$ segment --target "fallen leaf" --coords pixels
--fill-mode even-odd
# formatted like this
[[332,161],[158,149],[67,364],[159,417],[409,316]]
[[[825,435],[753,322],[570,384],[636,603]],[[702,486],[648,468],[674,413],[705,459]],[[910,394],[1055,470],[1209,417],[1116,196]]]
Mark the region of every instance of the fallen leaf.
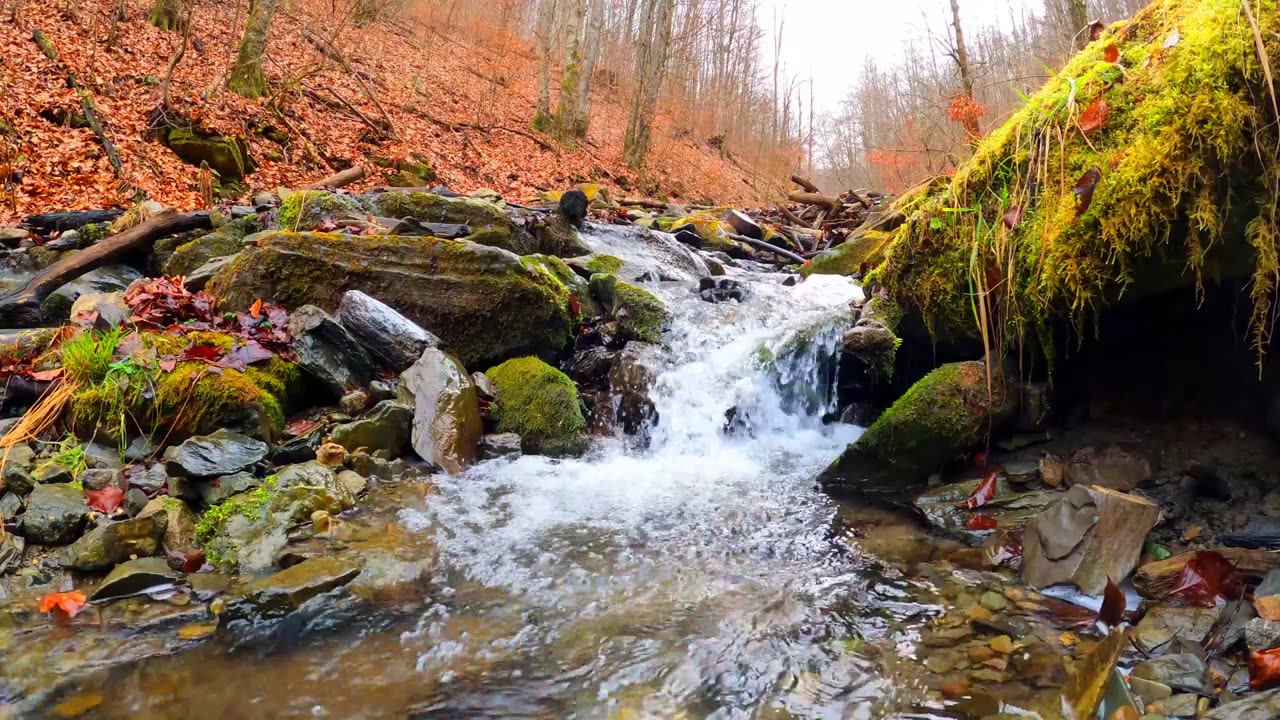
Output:
[[50,370],[36,371],[29,373],[32,379],[39,382],[51,382],[63,377],[65,370],[61,367]]
[[176,366],[177,362],[177,358],[167,357],[168,358],[163,358],[158,361],[158,365],[161,370],[165,372],[172,372]]
[[1250,683],[1250,687],[1255,691],[1263,690],[1280,685],[1280,647],[1267,650],[1250,652],[1248,664]]
[[1105,124],[1109,115],[1109,107],[1104,98],[1100,96],[1089,105],[1081,115],[1079,121],[1079,125],[1082,132],[1087,133],[1093,132],[1102,128]]
[[1007,229],[1011,230],[1016,229],[1022,220],[1024,211],[1022,205],[1012,206],[1003,216],[1002,220]]
[[1097,619],[1097,614],[1087,608],[1054,598],[1046,597],[1043,602],[1043,607],[1054,619],[1057,624],[1072,628],[1085,628],[1093,626]]
[[985,505],[994,497],[997,487],[997,479],[998,471],[994,469],[988,471],[985,477],[978,485],[970,496],[960,507],[971,510]]
[[1124,594],[1109,577],[1104,592],[1103,601],[1098,611],[1097,620],[1103,624],[1108,629],[1119,625],[1123,622],[1126,606],[1126,599]]
[[1181,570],[1174,588],[1168,595],[1179,598],[1189,604],[1211,607],[1216,604],[1217,598],[1221,597],[1227,600],[1236,600],[1241,598],[1244,592],[1244,581],[1234,566],[1220,553],[1213,551],[1197,551]]
[[1096,168],[1091,168],[1081,176],[1072,190],[1075,197],[1075,209],[1077,218],[1086,212],[1091,204],[1094,192],[1101,179],[1101,172]]
[[1060,644],[1066,648],[1071,648],[1075,646],[1079,643],[1079,638],[1075,633],[1065,632],[1060,634],[1058,638]]
[[69,592],[58,592],[48,593],[41,597],[38,607],[38,611],[44,613],[55,611],[69,618],[75,617],[83,608],[87,601],[86,597],[83,593],[73,591]]
[[257,298],[248,311],[250,315],[255,320],[259,318],[260,316],[263,304],[261,298]]
[[1117,63],[1119,56],[1119,52],[1117,46],[1113,43],[1108,45],[1104,52],[1104,60],[1109,63]]
[[975,514],[968,519],[965,528],[971,531],[983,531],[995,529],[998,525],[997,520],[986,515],[980,514]]
[[89,509],[111,515],[123,504],[124,493],[120,488],[113,486],[109,486],[100,490],[84,490]]
[[1197,525],[1193,525],[1183,532],[1182,539],[1185,542],[1190,542],[1200,537],[1203,532],[1203,527]]
[[308,419],[299,419],[288,424],[285,429],[285,433],[292,437],[296,437],[308,434],[313,430],[320,426],[320,422]]

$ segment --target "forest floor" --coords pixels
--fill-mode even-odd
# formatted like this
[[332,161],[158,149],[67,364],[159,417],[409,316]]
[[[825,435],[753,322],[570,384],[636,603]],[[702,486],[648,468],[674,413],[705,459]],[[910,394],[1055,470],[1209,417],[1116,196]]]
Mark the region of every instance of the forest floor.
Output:
[[[485,42],[462,39],[463,31],[445,33],[405,16],[358,28],[334,18],[326,2],[296,0],[278,13],[271,32],[267,71],[274,97],[248,101],[224,88],[245,20],[243,3],[223,1],[197,5],[189,49],[173,74],[168,119],[206,131],[245,137],[257,169],[245,179],[249,189],[299,186],[355,163],[372,173],[367,185],[382,185],[391,171],[372,166],[370,157],[406,158],[417,152],[437,170],[437,182],[463,193],[487,186],[513,199],[582,182],[599,182],[629,196],[653,196],[673,201],[743,204],[758,201],[761,182],[745,162],[679,130],[670,113],[659,113],[653,149],[642,177],[621,162],[628,97],[604,69],[597,71],[588,139],[571,150],[529,129],[537,95],[537,55],[526,41],[510,38]],[[18,20],[0,22],[0,174],[8,179],[0,198],[0,226],[36,212],[117,206],[143,194],[162,203],[187,208],[202,204],[198,168],[183,163],[148,131],[162,104],[167,67],[183,40],[182,33],[162,31],[148,23],[150,0],[124,0],[126,19],[113,23],[110,13],[117,0],[71,0],[79,10],[70,18],[63,2],[26,3]],[[97,111],[123,162],[123,177],[117,178],[91,129],[66,127],[44,117],[78,109],[79,97],[65,80],[69,72],[93,93]],[[356,113],[331,109],[336,93],[376,123],[389,116],[396,138],[379,137]],[[330,38],[354,73],[316,49],[307,34]],[[58,60],[49,60],[32,39],[37,28],[57,47]],[[279,145],[261,134],[268,127],[286,132],[288,140]]]

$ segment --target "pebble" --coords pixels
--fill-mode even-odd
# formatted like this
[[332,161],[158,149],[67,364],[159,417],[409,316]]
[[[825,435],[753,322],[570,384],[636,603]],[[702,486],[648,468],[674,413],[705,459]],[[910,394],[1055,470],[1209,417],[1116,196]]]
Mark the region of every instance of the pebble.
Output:
[[1174,693],[1169,686],[1158,682],[1136,677],[1129,677],[1129,683],[1132,693],[1148,704],[1171,697]]
[[924,665],[931,673],[940,674],[945,673],[951,670],[955,667],[955,662],[948,656],[939,654],[927,657],[924,661]]
[[968,649],[968,655],[970,660],[975,663],[981,663],[986,661],[995,657],[995,651],[987,645],[971,645]]
[[994,616],[992,612],[986,608],[981,606],[975,606],[969,611],[968,618],[973,619],[988,621],[992,620]]
[[999,612],[1007,608],[1008,604],[1008,600],[1001,594],[991,591],[987,591],[982,594],[979,601],[981,606],[994,613]]
[[1001,635],[991,639],[989,642],[991,649],[998,653],[1006,655],[1011,654],[1014,649],[1013,640],[1007,635]]
[[1002,593],[1007,600],[1016,603],[1024,599],[1024,594],[1022,590],[1015,587],[1010,586],[1003,588]]

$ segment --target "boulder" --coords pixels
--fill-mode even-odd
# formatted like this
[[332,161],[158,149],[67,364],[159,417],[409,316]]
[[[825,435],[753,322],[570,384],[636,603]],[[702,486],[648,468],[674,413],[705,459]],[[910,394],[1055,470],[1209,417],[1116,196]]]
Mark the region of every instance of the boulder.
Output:
[[248,144],[241,138],[233,136],[222,136],[204,133],[189,127],[173,127],[161,136],[164,144],[176,154],[183,162],[195,166],[205,163],[208,167],[217,172],[219,178],[224,181],[238,180],[253,172],[256,168],[256,164],[250,156]]
[[556,456],[581,454],[588,447],[585,423],[575,386],[566,375],[535,357],[525,357],[507,361],[485,372],[495,387],[496,401],[490,412],[499,433],[514,433],[520,435],[523,452]]
[[580,257],[591,253],[591,248],[582,241],[575,226],[559,213],[541,219],[534,225],[534,234],[536,238],[537,252],[564,258]]
[[1136,453],[1117,446],[1110,446],[1102,449],[1091,447],[1082,448],[1072,455],[1066,467],[1065,481],[1069,485],[1095,485],[1123,492],[1128,492],[1138,488],[1152,476],[1150,465],[1147,459]]
[[186,275],[184,286],[189,290],[193,292],[204,290],[211,278],[215,276],[223,267],[235,261],[238,255],[232,254],[213,258],[199,266]]
[[129,484],[133,487],[140,489],[148,495],[154,495],[167,485],[169,477],[162,463],[152,463],[144,467],[138,468],[129,476]]
[[323,310],[313,305],[305,305],[296,309],[289,317],[289,332],[292,339],[291,347],[302,370],[315,378],[335,397],[341,397],[350,389],[367,384],[374,376],[373,360],[351,333]]
[[1060,583],[1072,583],[1088,594],[1101,595],[1109,579],[1119,584],[1136,568],[1147,536],[1160,517],[1160,509],[1146,499],[1095,486],[1078,485],[1071,488],[1057,501],[1038,514],[1028,523],[1024,532],[1022,575],[1024,582],[1037,589]]
[[32,478],[38,484],[70,483],[76,479],[72,470],[59,462],[52,460],[47,460],[37,464],[32,472]]
[[503,249],[519,255],[526,255],[539,251],[538,242],[532,235],[512,221],[502,209],[492,202],[478,198],[448,197],[427,192],[384,192],[367,196],[378,215],[400,219],[409,217],[422,222],[454,223],[468,225],[472,230],[469,241]]
[[169,474],[190,477],[212,477],[231,474],[250,467],[264,459],[268,451],[268,445],[261,441],[230,430],[219,430],[209,435],[191,437],[179,445],[165,451],[166,468]]
[[325,435],[323,428],[317,427],[310,432],[290,439],[274,448],[270,455],[271,462],[277,465],[284,465],[304,462],[314,459]]
[[337,310],[338,320],[360,344],[380,359],[389,368],[400,373],[415,362],[426,348],[439,345],[439,339],[384,303],[357,290],[353,290],[343,294]]
[[514,433],[498,433],[483,435],[479,447],[479,456],[483,461],[503,457],[519,457],[522,453],[522,441],[520,436]]
[[897,339],[893,332],[877,321],[861,322],[841,337],[841,345],[843,350],[856,356],[869,363],[873,363],[897,347]]
[[612,275],[599,274],[592,277],[590,281],[591,292],[609,315],[617,323],[619,336],[624,339],[652,343],[660,342],[663,333],[671,323],[671,316],[664,303],[650,292],[630,283],[619,281]]
[[252,582],[245,588],[239,598],[228,603],[224,612],[220,617],[220,622],[233,622],[239,620],[265,620],[281,618],[296,610],[307,600],[351,582],[360,574],[361,566],[347,559],[332,557],[316,557],[304,561],[279,572]]
[[84,295],[105,294],[122,292],[135,280],[142,276],[139,271],[128,265],[110,265],[90,271],[56,289],[40,305],[45,318],[56,323],[60,323],[73,315],[72,307],[76,300]]
[[128,323],[131,313],[124,300],[124,295],[121,291],[109,293],[88,293],[80,295],[71,305],[69,314],[62,317],[68,317],[72,323],[91,327],[101,330],[106,330]]
[[[263,483],[250,472],[242,471],[232,474],[218,477],[199,485],[200,498],[205,504],[210,506],[220,503],[234,495],[259,487]],[[305,458],[296,462],[304,462],[315,457],[313,452],[310,458]]]
[[[486,364],[519,354],[554,354],[572,344],[577,318],[571,310],[568,289],[548,273],[533,272],[513,253],[463,240],[444,240],[429,237],[359,236],[334,234],[273,232],[256,235],[254,243],[210,281],[209,290],[233,307],[247,306],[259,297],[293,307],[309,304],[332,310],[346,290],[356,290],[375,296],[442,339],[445,346],[466,365]],[[363,342],[361,335],[340,309],[336,317]]]
[[992,373],[989,393],[986,365],[978,360],[943,365],[922,378],[887,410],[816,479],[824,490],[834,495],[855,495],[879,499],[892,504],[910,500],[904,491],[924,484],[930,475],[963,452],[977,445],[993,428],[997,428],[1011,414],[1013,405],[1000,372]]
[[163,516],[165,520],[162,540],[164,549],[171,551],[192,549],[197,546],[196,533],[197,516],[187,503],[177,497],[157,497],[148,502],[138,517],[143,518]]
[[399,389],[400,402],[413,408],[411,440],[414,450],[422,459],[451,473],[457,473],[475,461],[483,428],[475,387],[465,369],[458,360],[436,348],[427,348],[416,362],[402,374]]
[[182,582],[182,575],[169,567],[166,559],[162,557],[143,557],[125,561],[117,565],[104,579],[90,596],[92,600],[98,601],[133,595],[148,589]]
[[35,482],[30,472],[30,466],[34,458],[35,454],[27,444],[19,443],[9,448],[5,457],[3,469],[0,473],[0,479],[3,483],[5,488],[21,496],[28,495],[34,487]]
[[163,266],[163,274],[172,277],[182,276],[188,279],[186,286],[192,290],[190,278],[196,271],[212,261],[235,255],[244,247],[244,238],[264,229],[256,214],[252,214],[225,223],[213,231],[177,246],[165,260]]
[[362,417],[354,421],[336,426],[331,433],[331,439],[349,452],[364,448],[371,453],[383,450],[397,457],[409,446],[414,425],[414,408],[394,401],[383,401],[376,405]]
[[84,571],[104,570],[132,558],[156,555],[160,552],[167,522],[165,513],[157,513],[152,515],[117,521],[101,525],[82,536],[63,551],[60,562],[63,567]]
[[71,484],[38,484],[27,499],[27,508],[23,522],[23,533],[27,540],[42,545],[65,545],[78,538],[88,515],[88,506],[82,491]]

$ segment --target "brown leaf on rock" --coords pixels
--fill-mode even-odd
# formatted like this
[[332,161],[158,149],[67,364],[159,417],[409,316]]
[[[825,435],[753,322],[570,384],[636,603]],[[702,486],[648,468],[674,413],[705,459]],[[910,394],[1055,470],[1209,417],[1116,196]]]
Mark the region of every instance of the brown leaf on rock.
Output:
[[1091,103],[1080,116],[1079,123],[1081,131],[1087,134],[1100,129],[1105,125],[1109,115],[1109,107],[1105,99],[1100,96]]
[[1075,200],[1075,214],[1077,218],[1086,213],[1092,202],[1094,192],[1101,179],[1101,172],[1095,167],[1088,170],[1082,175],[1073,188],[1073,193]]
[[1221,554],[1214,551],[1198,551],[1191,560],[1186,563],[1178,577],[1176,584],[1169,594],[1191,604],[1209,607],[1215,605],[1219,597],[1228,600],[1238,600],[1243,596],[1245,588],[1243,578],[1232,563]]
[[1124,594],[1112,580],[1108,578],[1102,603],[1098,611],[1097,620],[1108,628],[1115,627],[1123,623],[1126,606],[1126,599]]

